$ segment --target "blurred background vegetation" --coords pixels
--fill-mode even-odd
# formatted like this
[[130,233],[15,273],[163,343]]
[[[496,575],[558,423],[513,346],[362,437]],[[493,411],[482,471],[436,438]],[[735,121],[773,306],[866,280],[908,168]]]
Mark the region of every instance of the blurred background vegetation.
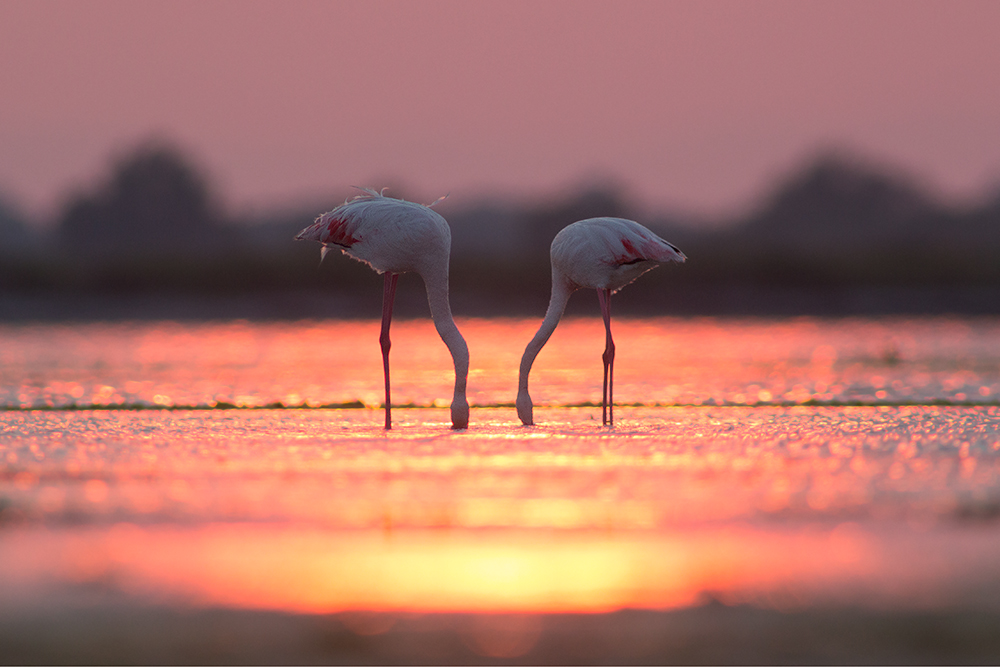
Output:
[[[637,219],[685,251],[688,263],[658,268],[616,297],[615,311],[635,315],[869,315],[873,314],[1000,313],[1000,194],[974,205],[946,205],[905,174],[833,152],[817,157],[766,192],[754,209],[725,220],[698,219],[669,212],[641,212],[614,186],[586,188],[558,200],[529,202],[483,200],[463,205],[447,200],[438,207],[453,228],[452,299],[457,316],[543,315],[549,292],[548,244],[561,227],[583,218],[608,215]],[[144,143],[113,164],[103,182],[68,197],[53,221],[30,220],[0,194],[0,320],[146,317],[225,318],[379,317],[382,284],[367,267],[341,256],[331,256],[320,266],[318,245],[291,240],[320,213],[342,203],[346,191],[286,209],[238,216],[225,210],[191,157],[166,143]],[[427,313],[419,277],[403,276],[396,311],[404,317]],[[597,313],[597,299],[584,296],[571,300],[570,313]],[[397,187],[386,194],[407,198]]]

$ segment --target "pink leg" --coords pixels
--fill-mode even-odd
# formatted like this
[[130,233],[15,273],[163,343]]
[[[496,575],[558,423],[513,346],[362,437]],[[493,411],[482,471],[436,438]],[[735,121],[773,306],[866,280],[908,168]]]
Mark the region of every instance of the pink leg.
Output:
[[615,348],[611,332],[611,326],[610,303],[611,291],[607,289],[598,289],[597,292],[606,329],[606,348],[603,355],[604,369],[604,380],[602,396],[602,423],[606,425],[613,425],[613,364],[615,353]]
[[385,387],[385,430],[391,430],[391,406],[389,360],[389,353],[391,346],[389,332],[397,281],[399,274],[386,272],[384,278],[383,308],[380,341],[383,359]]

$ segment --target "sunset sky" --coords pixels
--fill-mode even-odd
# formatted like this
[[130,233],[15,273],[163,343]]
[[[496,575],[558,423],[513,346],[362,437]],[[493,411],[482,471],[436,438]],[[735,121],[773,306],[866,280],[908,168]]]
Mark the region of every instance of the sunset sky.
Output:
[[997,189],[1000,173],[1000,2],[563,2],[156,2],[0,0],[0,194],[39,218],[52,214],[69,194],[106,174],[111,160],[149,136],[168,139],[193,156],[234,211],[342,192],[349,185],[394,186],[427,201],[447,192],[459,204],[485,194],[540,197],[585,183],[614,181],[643,204],[713,214],[738,210],[822,149],[841,149],[909,172],[946,196],[969,199]]

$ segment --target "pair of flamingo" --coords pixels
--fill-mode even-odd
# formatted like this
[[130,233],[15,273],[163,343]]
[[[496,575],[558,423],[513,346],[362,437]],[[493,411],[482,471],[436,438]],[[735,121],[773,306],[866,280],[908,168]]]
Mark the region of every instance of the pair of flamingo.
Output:
[[[469,355],[467,344],[456,326],[450,308],[448,281],[451,235],[447,221],[428,206],[383,196],[380,192],[365,189],[363,194],[324,214],[295,237],[300,240],[313,240],[322,243],[321,257],[333,248],[369,265],[384,277],[381,342],[385,385],[385,429],[391,429],[391,412],[389,361],[390,341],[389,332],[398,274],[409,271],[419,273],[425,284],[432,318],[438,332],[453,357],[456,377],[451,412],[453,429],[468,428],[469,408],[466,395]],[[681,251],[634,221],[603,216],[572,223],[557,234],[551,245],[552,291],[549,306],[540,328],[525,349],[520,365],[517,413],[524,425],[533,425],[533,406],[528,390],[528,377],[535,358],[557,326],[571,294],[579,288],[593,288],[597,291],[606,330],[602,403],[602,423],[613,424],[613,366],[615,351],[610,325],[610,296],[658,264],[687,259]]]

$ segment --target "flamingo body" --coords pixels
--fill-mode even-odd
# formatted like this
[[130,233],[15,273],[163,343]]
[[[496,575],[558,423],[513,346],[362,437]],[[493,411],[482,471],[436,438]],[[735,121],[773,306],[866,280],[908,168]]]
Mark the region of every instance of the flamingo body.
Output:
[[331,211],[320,215],[313,224],[300,232],[295,239],[319,241],[324,247],[324,256],[330,249],[339,248],[345,254],[369,265],[380,274],[387,272],[398,273],[413,271],[422,274],[439,272],[443,269],[446,277],[451,245],[451,230],[444,218],[427,206],[384,196],[372,190],[365,190],[366,194],[355,198]]
[[399,274],[410,271],[418,273],[425,283],[432,318],[439,334],[452,354],[456,377],[451,412],[453,428],[468,428],[469,410],[466,395],[469,355],[466,343],[454,322],[450,307],[448,281],[451,240],[450,228],[444,218],[427,206],[384,196],[377,191],[364,189],[363,194],[318,217],[314,223],[294,237],[298,240],[312,240],[323,244],[322,257],[332,248],[339,248],[345,254],[367,264],[385,277],[381,342],[383,356],[385,383],[385,429],[391,429],[391,407],[388,354],[390,346],[389,333],[396,283]]
[[578,221],[561,230],[553,240],[550,252],[552,271],[552,292],[547,312],[537,333],[528,344],[522,357],[519,375],[519,389],[516,404],[519,417],[525,425],[533,425],[533,406],[528,390],[528,377],[535,358],[545,344],[561,318],[571,293],[581,288],[597,289],[606,328],[605,371],[602,410],[604,424],[613,423],[613,362],[615,350],[610,327],[610,297],[644,273],[664,263],[672,261],[684,262],[687,258],[679,249],[636,222],[619,218],[602,217]]
[[578,288],[609,289],[615,293],[646,272],[667,261],[684,261],[685,257],[678,249],[638,223],[624,219],[603,217],[583,220],[567,226],[557,234],[552,243],[550,254],[552,266],[559,269],[562,275]]

